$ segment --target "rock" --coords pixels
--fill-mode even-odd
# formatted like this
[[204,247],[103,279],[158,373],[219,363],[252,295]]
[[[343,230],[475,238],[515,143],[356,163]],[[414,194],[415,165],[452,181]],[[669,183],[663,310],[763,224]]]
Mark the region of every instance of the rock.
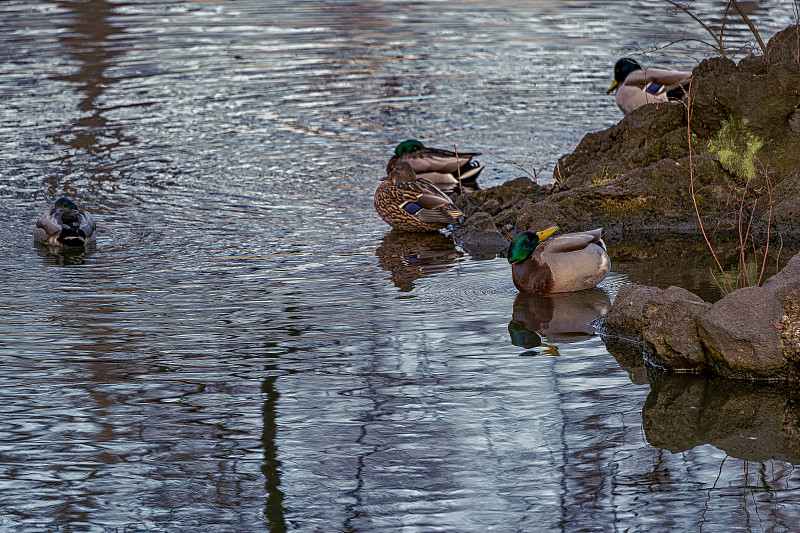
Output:
[[699,339],[695,320],[698,315],[706,311],[711,305],[689,291],[675,287],[670,287],[660,293],[656,301],[652,302],[653,308],[648,326],[643,332],[643,340],[654,349],[650,362],[660,367],[676,371],[700,371],[706,368],[706,355]]
[[790,26],[773,36],[768,42],[766,46],[767,50],[767,59],[770,63],[774,63],[783,61],[796,62],[800,62],[800,37],[798,33],[800,29],[796,26]]
[[653,287],[627,285],[621,287],[611,310],[605,317],[604,334],[645,342],[650,349],[649,359],[651,363],[671,370],[683,370],[698,371],[706,368],[706,360],[704,351],[697,334],[695,319],[698,315],[708,310],[711,305],[689,291],[675,286],[664,289]]
[[765,281],[763,288],[772,294],[782,305],[787,306],[786,300],[800,301],[800,253],[792,257],[780,272]]
[[500,253],[507,249],[509,242],[508,238],[498,231],[493,219],[487,212],[478,212],[473,215],[459,228],[453,233],[459,245],[472,255],[477,256],[495,257]]
[[747,287],[732,292],[712,306],[697,318],[698,333],[705,347],[708,367],[715,374],[728,377],[747,379],[786,379],[785,359],[782,355],[779,326],[783,312],[781,304],[771,292],[762,287]]

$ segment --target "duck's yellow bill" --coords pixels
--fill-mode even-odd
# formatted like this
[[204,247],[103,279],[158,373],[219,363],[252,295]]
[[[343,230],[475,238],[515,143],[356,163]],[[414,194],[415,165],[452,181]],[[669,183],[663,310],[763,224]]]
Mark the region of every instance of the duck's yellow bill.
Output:
[[537,232],[536,234],[540,242],[554,234],[558,229],[559,228],[554,226],[544,230]]
[[619,82],[616,80],[614,80],[611,86],[607,89],[606,94],[608,94],[610,93],[619,86]]

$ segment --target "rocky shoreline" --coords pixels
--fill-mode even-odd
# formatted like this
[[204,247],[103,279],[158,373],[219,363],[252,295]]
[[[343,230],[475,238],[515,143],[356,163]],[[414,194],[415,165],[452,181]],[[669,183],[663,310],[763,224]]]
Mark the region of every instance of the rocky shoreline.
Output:
[[[613,237],[650,232],[695,234],[701,244],[700,231],[744,230],[758,240],[800,238],[800,29],[792,25],[769,40],[766,57],[749,57],[736,62],[722,58],[705,59],[694,70],[688,102],[645,105],[606,130],[586,135],[574,152],[561,158],[554,169],[555,184],[542,186],[525,177],[456,198],[454,203],[465,213],[466,222],[453,233],[457,244],[473,255],[493,256],[504,252],[509,239],[519,231],[557,226],[566,232],[601,227]],[[734,291],[712,304],[685,289],[623,286],[609,312],[596,323],[610,350],[644,350],[648,364],[678,372],[702,372],[726,377],[759,380],[800,381],[800,253],[761,287],[747,287]],[[720,255],[736,256],[741,246],[736,239],[733,245],[721,247]]]
[[694,70],[688,108],[684,103],[646,104],[608,129],[586,135],[573,152],[559,159],[554,171],[555,185],[540,186],[527,178],[518,178],[505,184],[458,197],[454,202],[465,214],[467,220],[454,237],[465,248],[484,246],[492,230],[485,225],[489,214],[499,235],[555,225],[568,232],[603,226],[610,235],[649,230],[696,232],[700,230],[695,203],[706,228],[734,228],[743,217],[755,235],[778,234],[800,236],[800,69],[797,27],[792,26],[775,35],[767,45],[768,57],[748,57],[737,62],[721,58],[704,59]]

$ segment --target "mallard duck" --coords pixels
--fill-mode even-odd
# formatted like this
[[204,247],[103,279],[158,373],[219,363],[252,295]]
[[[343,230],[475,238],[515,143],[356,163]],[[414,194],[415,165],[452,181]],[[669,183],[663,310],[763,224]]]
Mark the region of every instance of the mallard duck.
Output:
[[436,231],[456,222],[464,214],[457,209],[448,196],[429,180],[416,176],[410,164],[401,161],[393,164],[388,177],[383,178],[375,193],[374,200],[375,209],[382,219],[397,230],[413,232]]
[[453,189],[461,181],[474,181],[483,169],[477,161],[472,161],[472,158],[482,154],[470,152],[459,153],[447,150],[425,147],[420,141],[411,139],[401,142],[395,149],[395,154],[389,161],[387,165],[387,174],[390,173],[391,167],[400,160],[409,163],[417,175],[430,181],[444,189]]
[[616,62],[614,69],[614,81],[607,91],[607,95],[616,89],[616,103],[625,115],[629,115],[636,109],[648,103],[666,102],[670,100],[680,100],[686,95],[686,91],[691,80],[691,73],[652,67],[644,68],[634,59],[623,57]]
[[60,197],[55,202],[53,207],[39,217],[33,232],[35,241],[48,245],[59,246],[83,246],[94,238],[96,227],[95,221],[89,212],[80,209],[68,198]]
[[519,291],[527,293],[554,293],[578,291],[594,287],[606,277],[610,269],[610,261],[601,237],[602,229],[560,235],[546,241],[558,228],[552,227],[538,232],[527,231],[519,233],[509,244],[507,258],[512,267],[512,277],[514,284]]

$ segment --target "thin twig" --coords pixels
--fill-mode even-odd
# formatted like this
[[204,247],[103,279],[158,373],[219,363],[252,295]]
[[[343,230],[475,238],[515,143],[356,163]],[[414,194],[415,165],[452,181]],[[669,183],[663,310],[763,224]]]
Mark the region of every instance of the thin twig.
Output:
[[716,35],[711,28],[710,28],[701,20],[695,15],[691,12],[685,7],[671,0],[664,0],[668,3],[672,5],[676,8],[681,10],[698,23],[712,36],[717,43],[717,48],[723,58],[727,57],[724,48],[721,38]]
[[[736,0],[730,0],[744,21],[748,26],[756,39],[761,49],[764,58],[767,58],[767,53],[766,48],[761,38],[759,33],[752,22],[747,15],[742,9],[738,1]],[[671,0],[665,0],[669,2]]]
[[685,104],[687,112],[687,136],[689,152],[690,182],[690,190],[693,203],[698,221],[702,234],[716,264],[720,271],[728,287],[730,293],[733,289],[706,233],[699,211],[694,184],[693,153],[691,134],[691,117],[693,100],[691,94],[692,80],[690,80],[687,92],[687,98]]
[[759,161],[762,167],[764,174],[767,186],[769,205],[769,209],[767,223],[767,230],[766,245],[759,278],[756,284],[760,286],[765,271],[765,267],[770,243],[770,235],[772,211],[772,207],[771,184],[767,170],[761,162]]

